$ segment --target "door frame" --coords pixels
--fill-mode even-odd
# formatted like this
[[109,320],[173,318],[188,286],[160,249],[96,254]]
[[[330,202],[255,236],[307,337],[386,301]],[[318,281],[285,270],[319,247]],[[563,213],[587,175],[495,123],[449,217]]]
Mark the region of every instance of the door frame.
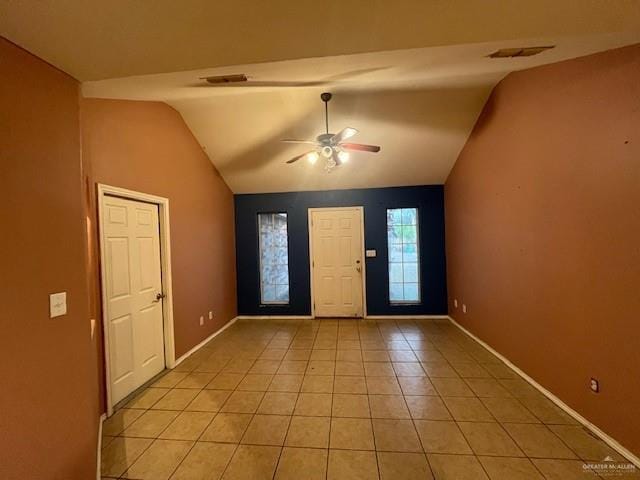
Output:
[[364,206],[352,206],[348,207],[316,207],[308,208],[308,226],[309,248],[310,287],[311,318],[316,318],[315,311],[315,304],[314,300],[315,296],[313,273],[313,251],[312,228],[312,216],[313,212],[327,211],[331,210],[335,211],[348,210],[358,210],[360,214],[361,242],[362,266],[362,285],[363,319],[367,317],[366,273],[366,266],[364,228]]
[[106,265],[102,234],[104,230],[103,226],[104,216],[103,201],[106,196],[112,196],[135,201],[154,204],[158,206],[159,214],[159,230],[162,290],[166,296],[163,301],[163,331],[165,368],[173,368],[175,364],[175,355],[173,305],[170,238],[169,205],[169,199],[153,195],[99,183],[97,187],[98,227],[98,241],[100,257],[101,304],[103,331],[107,416],[111,416],[113,412],[113,405],[111,393],[111,375],[109,361],[110,353],[108,319],[106,303]]

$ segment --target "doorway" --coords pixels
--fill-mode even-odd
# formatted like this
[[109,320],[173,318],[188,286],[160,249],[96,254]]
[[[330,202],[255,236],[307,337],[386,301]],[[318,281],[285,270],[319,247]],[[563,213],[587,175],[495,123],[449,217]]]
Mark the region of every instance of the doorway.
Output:
[[309,208],[309,225],[312,313],[313,317],[363,317],[365,313],[365,284],[363,207],[344,207],[342,208]]
[[173,332],[168,231],[168,200],[99,184],[98,191],[102,293],[102,311],[105,347],[105,362],[108,416],[113,412],[113,406],[175,362],[173,344]]

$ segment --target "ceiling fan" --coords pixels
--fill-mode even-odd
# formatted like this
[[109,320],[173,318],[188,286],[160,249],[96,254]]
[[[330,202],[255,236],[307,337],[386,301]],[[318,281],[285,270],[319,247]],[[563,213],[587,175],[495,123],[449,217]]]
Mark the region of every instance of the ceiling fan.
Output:
[[332,97],[331,93],[326,92],[321,94],[321,98],[325,105],[325,122],[326,132],[317,136],[315,140],[306,140],[284,139],[282,142],[314,145],[314,149],[292,158],[285,163],[289,164],[293,163],[304,157],[306,157],[310,163],[315,164],[318,159],[322,156],[326,162],[325,169],[329,172],[334,168],[349,160],[349,151],[359,151],[376,153],[380,151],[380,146],[344,142],[358,133],[355,128],[347,127],[336,134],[329,133],[328,112],[328,103]]

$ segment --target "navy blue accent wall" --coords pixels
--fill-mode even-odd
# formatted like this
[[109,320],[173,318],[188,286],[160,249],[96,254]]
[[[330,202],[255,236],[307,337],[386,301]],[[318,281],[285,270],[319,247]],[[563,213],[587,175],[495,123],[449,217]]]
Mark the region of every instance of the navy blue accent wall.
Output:
[[[367,314],[372,315],[400,315],[447,314],[444,206],[444,189],[442,185],[403,187],[306,192],[235,195],[236,244],[238,309],[238,315],[311,315],[308,219],[308,208],[364,206],[365,249],[377,249],[377,258],[366,258],[366,282]],[[389,301],[388,286],[386,208],[418,207],[419,216],[419,236],[420,244],[422,303],[417,305],[391,305]],[[290,293],[290,305],[260,305],[258,238],[257,214],[269,212],[286,212],[288,216]]]

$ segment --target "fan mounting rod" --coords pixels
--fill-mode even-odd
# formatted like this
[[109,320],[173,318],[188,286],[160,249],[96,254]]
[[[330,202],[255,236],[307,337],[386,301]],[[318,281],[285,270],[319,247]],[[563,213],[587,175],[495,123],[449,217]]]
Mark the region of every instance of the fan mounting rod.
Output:
[[325,119],[326,133],[329,134],[328,123],[328,103],[331,99],[332,98],[332,94],[328,92],[325,92],[321,94],[321,98],[322,100],[325,104]]

